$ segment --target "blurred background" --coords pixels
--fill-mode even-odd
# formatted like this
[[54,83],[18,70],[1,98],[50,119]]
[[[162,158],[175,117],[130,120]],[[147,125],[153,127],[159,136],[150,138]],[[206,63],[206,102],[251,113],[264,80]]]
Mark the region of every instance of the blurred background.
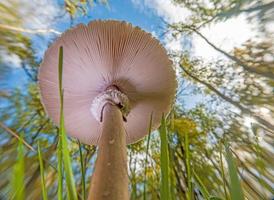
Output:
[[[44,166],[45,185],[49,199],[57,199],[57,154],[58,130],[46,115],[40,101],[39,90],[37,86],[37,72],[45,50],[62,32],[79,23],[87,24],[90,20],[101,19],[115,19],[129,22],[149,32],[164,45],[173,61],[179,84],[175,104],[167,119],[166,126],[168,134],[168,150],[170,189],[170,199],[234,199],[230,192],[233,184],[230,162],[233,158],[245,199],[258,200],[274,198],[274,43],[274,1],[260,0],[100,0],[0,0],[0,200],[12,199],[16,188],[16,181],[19,175],[24,186],[25,199],[37,200],[42,198],[42,188],[40,178],[40,167],[37,155],[37,144],[40,143]],[[139,143],[128,146],[128,164],[130,183],[131,199],[160,199],[161,167],[160,135],[156,130]],[[69,138],[69,148],[72,158],[72,166],[79,199],[83,199],[84,189],[87,193],[96,155],[96,148],[78,143],[75,139]],[[24,146],[18,145],[20,136]],[[81,164],[85,170],[81,172]],[[68,199],[64,192],[63,198]],[[86,184],[83,188],[83,180]]]

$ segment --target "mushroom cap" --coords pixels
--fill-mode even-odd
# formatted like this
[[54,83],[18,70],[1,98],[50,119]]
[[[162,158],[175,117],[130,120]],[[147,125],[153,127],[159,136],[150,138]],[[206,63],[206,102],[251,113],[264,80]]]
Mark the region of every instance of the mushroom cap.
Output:
[[44,59],[40,67],[38,78],[42,99],[42,103],[47,113],[52,119],[54,123],[59,124],[60,112],[60,102],[58,86],[58,55],[59,47],[63,45],[63,78],[64,100],[64,112],[65,128],[68,134],[84,143],[97,145],[101,132],[101,123],[97,121],[91,113],[90,108],[93,99],[111,85],[115,85],[128,97],[131,108],[127,120],[124,124],[127,144],[136,142],[147,134],[148,134],[151,113],[152,115],[152,129],[158,128],[163,113],[167,114],[174,100],[177,85],[175,73],[172,67],[172,63],[169,59],[166,52],[157,39],[153,38],[151,34],[147,33],[139,28],[125,22],[109,20],[105,21],[93,21],[86,25],[81,24],[65,32],[49,47],[44,56]]

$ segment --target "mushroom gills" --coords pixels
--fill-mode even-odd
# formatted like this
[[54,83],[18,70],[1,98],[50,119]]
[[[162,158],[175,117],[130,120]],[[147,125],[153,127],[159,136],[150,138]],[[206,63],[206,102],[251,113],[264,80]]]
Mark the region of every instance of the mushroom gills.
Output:
[[129,113],[130,109],[129,99],[128,99],[127,95],[120,91],[120,89],[115,85],[110,85],[102,92],[94,98],[91,104],[90,110],[95,119],[99,122],[102,123],[103,117],[103,111],[107,103],[117,106],[122,113],[122,117],[125,122],[128,120],[126,118]]

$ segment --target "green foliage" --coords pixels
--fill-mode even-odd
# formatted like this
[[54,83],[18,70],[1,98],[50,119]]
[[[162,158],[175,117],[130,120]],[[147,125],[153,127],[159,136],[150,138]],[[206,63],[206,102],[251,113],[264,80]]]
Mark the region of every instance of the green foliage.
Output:
[[163,114],[161,122],[161,126],[159,130],[160,134],[161,142],[161,181],[161,189],[160,187],[161,195],[161,199],[166,200],[170,199],[170,188],[169,186],[170,182],[169,162],[168,143],[167,133],[166,120],[164,115]]
[[25,153],[24,148],[22,140],[22,136],[18,141],[17,156],[17,161],[14,166],[13,169],[11,184],[12,192],[10,196],[11,196],[11,199],[20,200],[25,199],[25,184],[24,180],[25,174],[25,170],[24,151]]

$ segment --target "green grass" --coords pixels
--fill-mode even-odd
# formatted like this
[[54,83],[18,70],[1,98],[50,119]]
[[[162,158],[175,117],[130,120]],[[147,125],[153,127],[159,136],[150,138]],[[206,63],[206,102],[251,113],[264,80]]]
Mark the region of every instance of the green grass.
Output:
[[[60,118],[60,124],[59,137],[57,149],[58,168],[58,200],[62,200],[63,198],[63,161],[62,146],[61,127],[62,119],[62,115]],[[61,108],[61,112],[62,114],[63,106],[63,97],[62,84],[62,80],[63,62],[63,49],[64,48],[60,47],[59,52],[59,63],[58,67],[59,81],[59,92]]]
[[190,200],[192,199],[192,175],[190,165],[190,157],[189,146],[189,142],[188,133],[185,133],[184,136],[185,136],[184,141],[185,157],[185,161],[187,176],[187,199]]
[[230,195],[232,200],[244,200],[244,197],[242,189],[238,175],[237,171],[237,167],[236,165],[230,149],[228,145],[226,143],[225,145],[226,155],[226,159],[227,161],[229,174],[230,180]]
[[72,200],[76,200],[78,199],[76,191],[75,183],[73,175],[71,163],[66,134],[65,131],[64,119],[63,104],[63,97],[64,91],[62,85],[63,62],[63,47],[60,47],[59,52],[59,64],[58,68],[59,76],[59,84],[60,106],[60,117],[59,134],[58,153],[57,151],[58,157],[58,184],[59,182],[58,189],[58,199],[62,198],[63,187],[62,186],[62,168],[64,168],[66,183],[68,198],[68,199]]
[[42,192],[43,200],[47,200],[48,199],[47,196],[47,192],[45,182],[44,171],[43,160],[42,156],[39,141],[38,143],[38,157],[40,168],[41,184],[42,188]]
[[210,199],[210,197],[209,193],[206,188],[199,176],[198,176],[194,170],[193,171],[194,179],[196,180],[199,186],[199,188],[203,196],[206,200]]
[[152,128],[152,123],[153,113],[151,113],[149,126],[148,133],[148,137],[146,149],[145,165],[144,176],[144,192],[143,199],[146,200],[146,193],[147,177],[147,168],[148,156],[149,146],[151,134]]
[[24,148],[22,138],[21,136],[18,142],[17,155],[17,161],[14,166],[12,175],[11,186],[11,191],[12,191],[10,200],[11,199],[16,200],[21,200],[25,199],[25,185],[24,180],[25,170],[24,151],[25,151]]
[[222,146],[221,144],[219,148],[220,160],[220,165],[222,178],[223,186],[225,197],[226,200],[229,200],[229,198],[226,187],[226,182],[224,168],[222,154],[223,148],[222,150]]
[[85,170],[83,160],[83,155],[80,141],[78,139],[78,143],[80,156],[81,172],[81,176],[82,188],[82,199],[86,200],[84,199],[86,199],[86,193],[85,178]]
[[160,162],[161,164],[161,182],[160,191],[161,199],[164,200],[169,200],[170,198],[170,192],[169,188],[170,184],[169,175],[170,175],[169,170],[169,162],[168,143],[167,133],[166,120],[164,114],[162,117],[161,124],[159,132],[160,132],[161,148]]

